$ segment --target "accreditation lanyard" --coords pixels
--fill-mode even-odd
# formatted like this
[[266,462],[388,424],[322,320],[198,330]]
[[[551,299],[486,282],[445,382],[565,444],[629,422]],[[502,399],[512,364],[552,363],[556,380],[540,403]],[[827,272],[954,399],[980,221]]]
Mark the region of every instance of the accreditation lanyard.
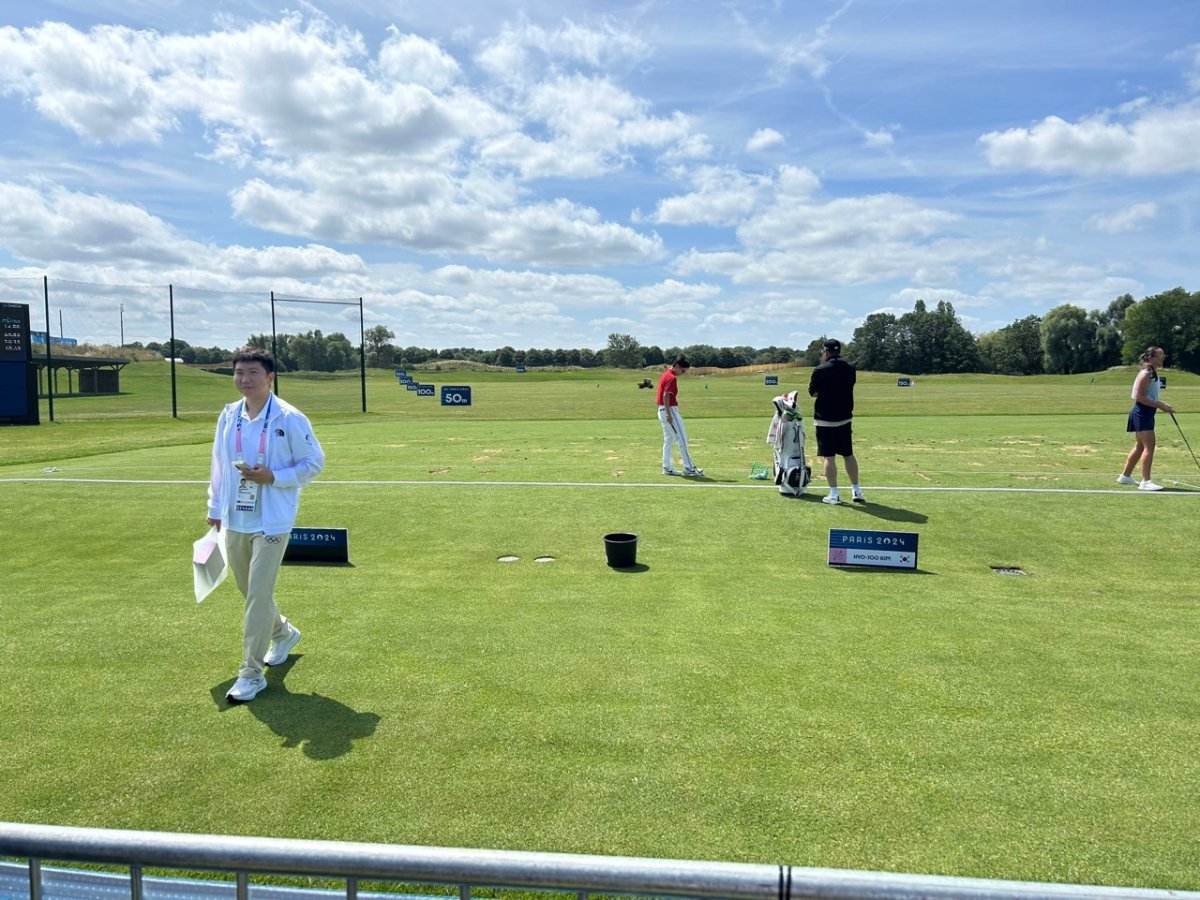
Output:
[[[256,508],[260,485],[243,477],[239,479],[238,487],[235,499],[235,509],[244,512],[251,512]],[[265,451],[271,404],[270,398],[266,407],[262,413],[262,426],[257,456],[255,463],[261,465],[265,459]],[[237,417],[236,432],[236,448],[237,458],[241,460],[243,451],[242,438],[242,422],[245,409],[245,401],[243,401],[242,408]]]

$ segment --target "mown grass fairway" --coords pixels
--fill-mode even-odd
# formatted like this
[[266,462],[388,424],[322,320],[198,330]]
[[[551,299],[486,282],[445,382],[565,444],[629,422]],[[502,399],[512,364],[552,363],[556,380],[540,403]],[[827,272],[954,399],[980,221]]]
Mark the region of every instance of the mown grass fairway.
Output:
[[[783,374],[776,390],[756,376],[687,377],[680,390],[695,455],[710,477],[694,484],[658,476],[661,435],[639,373],[589,372],[545,376],[433,374],[433,383],[474,385],[471,410],[442,409],[397,387],[390,373],[373,373],[366,417],[353,380],[285,380],[283,394],[310,411],[329,458],[325,475],[304,494],[300,524],[349,527],[353,568],[284,567],[278,598],[305,638],[254,703],[231,708],[222,700],[239,660],[241,599],[229,582],[199,607],[191,599],[189,544],[202,534],[209,440],[219,403],[234,397],[228,380],[188,371],[187,411],[172,421],[139,394],[163,373],[131,365],[123,397],[56,400],[56,424],[0,431],[4,556],[0,640],[0,818],[43,823],[747,861],[1074,882],[1200,889],[1194,835],[1199,831],[1200,593],[1196,588],[1197,492],[1142,494],[1113,484],[1129,445],[1123,430],[1131,372],[1058,379],[923,379],[905,392],[891,376],[863,376],[855,432],[869,505],[826,508],[820,478],[800,501],[746,478],[752,461],[768,462],[769,396],[807,384],[807,369]],[[824,564],[829,527],[918,531],[920,573],[839,571]],[[1200,474],[1168,418],[1160,418],[1156,478],[1200,484]],[[1200,428],[1200,380],[1170,372],[1169,398],[1195,448]],[[606,567],[601,535],[616,529],[640,534],[638,571]],[[1026,576],[996,576],[990,566],[1021,567]]]

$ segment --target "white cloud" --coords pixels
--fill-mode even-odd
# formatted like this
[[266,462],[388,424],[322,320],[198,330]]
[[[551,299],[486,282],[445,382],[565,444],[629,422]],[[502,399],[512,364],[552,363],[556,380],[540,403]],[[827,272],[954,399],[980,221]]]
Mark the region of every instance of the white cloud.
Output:
[[236,246],[221,248],[183,238],[162,220],[133,205],[101,196],[68,191],[60,187],[39,188],[11,183],[0,183],[0,244],[18,257],[68,266],[92,265],[124,270],[126,280],[139,277],[159,283],[185,273],[191,280],[228,285],[260,276],[282,279],[301,279],[365,272],[361,258],[320,246],[251,248]]
[[121,143],[158,140],[162,132],[177,127],[170,99],[159,78],[170,64],[156,36],[117,26],[98,26],[86,35],[65,24],[49,22],[35,28],[20,30],[10,27],[0,28],[0,89],[31,98],[42,115],[90,140]]
[[892,131],[886,128],[875,131],[864,130],[864,142],[865,146],[875,149],[880,149],[889,147],[894,144],[894,137]]
[[1194,93],[1200,93],[1200,43],[1197,43],[1185,48],[1184,55],[1188,60],[1188,67],[1187,78],[1188,88]]
[[1158,205],[1153,202],[1140,202],[1110,213],[1097,214],[1085,220],[1084,227],[1089,230],[1113,235],[1139,231],[1145,224],[1158,217]]
[[780,168],[773,182],[759,191],[759,202],[736,228],[741,250],[702,251],[694,249],[678,256],[673,263],[675,272],[685,275],[708,273],[725,275],[738,284],[770,284],[789,283],[860,284],[915,277],[937,271],[941,278],[954,279],[955,264],[987,252],[971,242],[951,237],[944,232],[961,220],[957,214],[924,206],[898,194],[879,194],[821,202],[815,198],[821,182],[809,170],[786,166]]
[[461,69],[458,63],[434,42],[413,34],[401,34],[393,26],[391,37],[384,43],[379,52],[378,67],[381,74],[390,81],[402,84],[409,83],[422,85],[435,92],[442,92],[451,88],[461,77]]
[[785,44],[777,53],[777,64],[788,69],[797,65],[806,70],[813,79],[821,81],[835,63],[831,63],[826,53],[830,40],[830,33],[836,21],[853,6],[855,0],[844,0],[840,7],[824,19],[811,36],[802,35]]
[[536,81],[547,69],[551,72],[581,65],[593,70],[609,68],[619,63],[640,61],[649,55],[651,49],[642,39],[604,19],[595,27],[581,26],[567,19],[557,28],[546,28],[529,22],[516,26],[506,26],[497,37],[485,42],[476,56],[476,62],[495,79],[513,86]]
[[1030,169],[1056,173],[1075,172],[1088,175],[1123,175],[1146,176],[1200,171],[1200,156],[1194,150],[1200,143],[1200,101],[1174,105],[1150,105],[1143,103],[1085,118],[1074,124],[1056,116],[1049,116],[1030,128],[1018,128],[984,134],[980,139],[990,163],[1000,169]]
[[690,122],[679,113],[666,118],[649,116],[647,102],[620,88],[607,79],[573,75],[533,86],[519,104],[524,129],[537,125],[548,132],[548,139],[537,140],[519,128],[500,134],[484,143],[480,152],[483,160],[491,165],[516,169],[524,179],[564,176],[579,178],[598,177],[625,166],[630,151],[646,148],[663,148],[689,138]]
[[[660,239],[600,218],[594,208],[562,199],[531,200],[516,189],[511,178],[595,177],[623,167],[634,152],[660,149],[689,137],[689,123],[683,115],[651,116],[647,103],[605,78],[569,72],[523,83],[507,110],[461,86],[459,63],[431,40],[392,30],[372,63],[360,36],[312,12],[191,37],[101,27],[85,33],[60,24],[25,32],[1,30],[0,86],[30,94],[45,113],[94,140],[154,140],[182,114],[195,112],[207,124],[212,160],[258,171],[230,194],[234,211],[243,221],[287,235],[323,241],[388,243],[425,252],[466,253],[497,261],[553,265],[642,263],[663,255]],[[640,52],[639,40],[610,26],[592,30],[570,25],[554,33],[528,28],[513,43],[557,60],[595,66]]]
[[747,141],[746,148],[747,152],[755,153],[784,144],[785,140],[783,135],[774,129],[768,128],[760,128]]
[[651,219],[658,224],[685,225],[702,224],[715,225],[727,225],[739,222],[752,212],[758,201],[757,196],[760,191],[770,186],[770,179],[746,174],[732,166],[698,168],[686,174],[686,178],[696,189],[687,194],[664,198],[659,204]]

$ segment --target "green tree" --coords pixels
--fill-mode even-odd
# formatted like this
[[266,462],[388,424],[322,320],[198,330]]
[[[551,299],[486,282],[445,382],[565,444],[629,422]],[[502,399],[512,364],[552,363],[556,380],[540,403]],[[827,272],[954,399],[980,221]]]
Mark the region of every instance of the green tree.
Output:
[[982,367],[986,371],[1000,374],[1017,375],[1040,374],[1043,370],[1043,353],[1041,341],[1041,317],[1032,315],[1016,321],[1001,329],[981,335],[977,341]]
[[[802,356],[802,365],[815,367],[821,364],[822,360],[821,355],[824,343],[828,339],[826,335],[822,335],[809,343]],[[858,335],[858,329],[854,334]]]
[[1072,374],[1095,370],[1097,361],[1096,346],[1096,322],[1080,307],[1070,304],[1062,304],[1049,311],[1043,319],[1040,327],[1045,371],[1051,374]]
[[644,350],[636,338],[631,335],[619,333],[611,333],[608,337],[608,342],[604,352],[604,358],[607,365],[620,368],[637,368],[643,365]]
[[390,342],[396,335],[384,325],[376,325],[366,330],[364,336],[366,347],[367,366],[378,368],[392,368],[395,359],[396,349]]
[[[847,353],[847,357],[857,368],[869,371],[901,371],[897,364],[897,319],[892,313],[874,313],[867,316],[863,324],[854,331],[852,339],[852,351]],[[813,345],[809,344],[809,351],[813,350]]]
[[1127,308],[1124,321],[1123,361],[1133,363],[1140,354],[1150,346],[1162,346],[1166,352],[1168,366],[1192,372],[1200,372],[1200,293],[1188,293],[1182,286],[1148,297]]

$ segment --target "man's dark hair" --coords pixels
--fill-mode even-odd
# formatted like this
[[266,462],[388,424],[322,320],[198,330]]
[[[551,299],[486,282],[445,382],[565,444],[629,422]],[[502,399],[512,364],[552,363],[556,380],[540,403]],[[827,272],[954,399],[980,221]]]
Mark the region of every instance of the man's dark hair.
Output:
[[236,367],[239,362],[248,363],[259,363],[267,373],[275,373],[275,363],[272,355],[268,349],[252,346],[245,346],[235,352],[231,364]]
[[685,356],[681,354],[674,360],[673,365],[678,366],[683,369],[686,370],[690,368],[690,363]]

